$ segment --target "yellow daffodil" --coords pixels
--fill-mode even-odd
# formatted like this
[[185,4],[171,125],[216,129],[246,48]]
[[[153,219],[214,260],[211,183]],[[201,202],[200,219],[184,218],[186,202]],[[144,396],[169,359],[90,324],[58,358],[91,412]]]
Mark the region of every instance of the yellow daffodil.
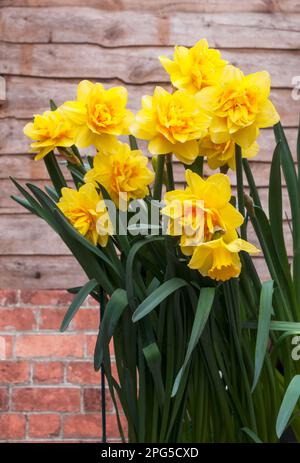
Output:
[[136,116],[135,122],[131,126],[131,132],[140,139],[149,140],[148,148],[151,154],[156,155],[173,152],[179,160],[187,164],[191,164],[198,155],[198,145],[197,140],[207,134],[207,130],[211,119],[208,115],[201,107],[198,101],[197,95],[190,94],[183,90],[178,90],[172,94],[157,86],[152,97],[147,95],[142,98],[142,108]]
[[[228,165],[231,169],[235,170],[236,166],[235,161],[235,144],[233,141],[229,140],[226,142],[218,144],[213,143],[209,135],[199,141],[199,156],[207,157],[208,166],[212,169],[216,169],[221,166]],[[259,150],[259,146],[257,142],[254,142],[250,147],[242,150],[242,156],[245,158],[250,158],[255,157]]]
[[38,160],[44,157],[56,147],[71,147],[74,143],[75,133],[74,129],[59,110],[51,111],[50,110],[45,112],[41,115],[35,115],[33,121],[26,124],[23,130],[25,135],[35,141],[31,145],[31,152],[38,152],[34,160]]
[[85,176],[85,181],[103,185],[108,192],[114,202],[122,209],[126,208],[130,199],[140,199],[145,197],[149,192],[148,186],[154,179],[154,173],[148,169],[147,165],[148,159],[144,156],[140,150],[131,150],[128,144],[119,142],[111,151],[104,151],[98,152],[94,159],[93,167]]
[[107,90],[99,83],[94,84],[88,80],[84,80],[79,83],[77,90],[77,100],[64,103],[60,108],[76,128],[76,143],[79,147],[84,148],[93,145],[98,148],[105,145],[108,149],[118,142],[116,136],[129,134],[129,125],[133,118],[133,114],[126,109],[127,99],[127,90],[123,87],[113,87]]
[[279,121],[279,116],[275,108],[269,99],[270,89],[270,77],[268,72],[264,71],[251,74],[245,76],[240,69],[230,65],[225,67],[218,84],[215,86],[203,88],[198,95],[199,100],[204,108],[212,113],[213,117],[210,127],[210,133],[212,141],[217,144],[224,143],[230,139],[245,149],[251,147],[259,135],[259,129],[271,126],[275,124]]
[[210,49],[206,40],[202,39],[196,43],[196,45],[189,49],[182,46],[175,46],[173,61],[164,56],[159,57],[161,63],[166,71],[170,75],[170,79],[174,87],[181,89],[185,89],[193,93],[195,93],[205,87],[217,84],[221,73],[228,61],[221,59],[221,55],[219,51],[214,49]]
[[188,265],[192,269],[197,269],[203,276],[207,276],[218,281],[225,281],[234,277],[238,277],[241,271],[241,264],[239,256],[239,251],[245,251],[250,254],[256,254],[260,252],[256,247],[246,241],[239,238],[235,230],[231,230],[226,233],[217,239],[199,244],[194,250],[192,257]]
[[59,208],[78,232],[84,236],[95,245],[98,243],[105,248],[109,235],[113,233],[112,225],[110,221],[109,216],[102,197],[97,191],[94,185],[90,184],[84,184],[78,191],[70,188],[62,188],[62,196],[57,204]]
[[180,245],[184,254],[191,255],[195,246],[200,243],[210,241],[217,232],[225,233],[227,230],[239,227],[243,222],[243,216],[230,204],[231,192],[229,178],[223,174],[215,174],[205,180],[195,173],[186,169],[186,178],[187,186],[185,190],[175,190],[166,193],[164,198],[166,205],[162,210],[162,213],[170,218],[168,230],[168,234],[180,236]]

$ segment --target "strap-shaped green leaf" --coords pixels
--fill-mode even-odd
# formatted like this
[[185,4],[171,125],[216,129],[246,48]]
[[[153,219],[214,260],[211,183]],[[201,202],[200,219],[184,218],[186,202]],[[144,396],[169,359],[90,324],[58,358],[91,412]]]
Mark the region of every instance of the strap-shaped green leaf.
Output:
[[157,392],[158,398],[160,405],[162,405],[164,401],[164,397],[165,393],[164,388],[161,371],[161,355],[158,347],[156,342],[154,342],[143,348],[143,352],[147,363],[152,375],[155,386]]
[[263,443],[261,439],[258,437],[256,433],[249,428],[248,427],[244,427],[240,429],[251,438],[253,442],[258,443]]
[[98,284],[98,282],[94,279],[92,279],[85,284],[76,295],[73,300],[65,316],[61,325],[60,331],[65,331],[68,327],[71,321],[88,295],[93,291]]
[[[300,332],[300,322],[296,322],[276,321],[271,321],[270,324],[270,330],[277,331],[283,331],[290,332],[288,331],[295,332]],[[252,321],[248,321],[243,324],[243,328],[256,329],[258,328],[257,322]]]
[[94,355],[94,367],[97,372],[100,368],[103,360],[103,356],[104,346],[108,346],[120,318],[128,305],[127,295],[125,290],[118,288],[113,293],[106,306],[103,318],[100,327],[96,343]]
[[271,280],[263,283],[261,291],[258,321],[258,325],[256,342],[255,355],[255,365],[254,378],[252,388],[252,392],[253,392],[257,384],[261,371],[266,353],[268,344],[270,327],[271,316],[272,312],[273,284],[273,280]]
[[134,313],[132,318],[133,322],[136,322],[144,317],[148,314],[154,309],[171,294],[184,286],[187,286],[188,284],[185,280],[178,278],[173,278],[163,283],[163,284],[158,288],[149,295],[138,307]]
[[300,375],[295,375],[289,384],[280,407],[277,419],[276,426],[276,433],[279,439],[288,424],[300,396]]
[[184,362],[177,375],[174,383],[172,392],[172,396],[176,395],[180,382],[187,366],[193,351],[197,344],[199,340],[208,319],[213,303],[215,295],[215,288],[211,287],[209,288],[202,288],[200,294],[197,306],[191,334],[185,358]]
[[47,154],[44,158],[44,162],[52,182],[55,189],[58,195],[61,196],[61,190],[62,188],[67,186],[66,180],[65,179],[59,166],[56,158],[53,152],[51,150],[51,152]]

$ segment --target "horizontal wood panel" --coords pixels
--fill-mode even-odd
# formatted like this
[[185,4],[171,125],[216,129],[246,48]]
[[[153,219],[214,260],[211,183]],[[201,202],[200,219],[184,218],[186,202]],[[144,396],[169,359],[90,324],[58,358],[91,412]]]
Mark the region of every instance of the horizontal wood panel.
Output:
[[[25,209],[14,201],[10,196],[15,195],[19,196],[18,191],[11,181],[7,179],[2,179],[4,180],[0,180],[0,214],[12,214],[25,213],[27,209]],[[282,192],[283,214],[282,213],[283,219],[291,216],[290,212],[289,199],[287,191],[285,187],[283,187]],[[268,187],[258,187],[258,191],[260,196],[261,201],[266,212],[268,212]],[[38,186],[43,190],[45,185],[50,185],[51,181],[39,180],[31,180],[30,182]],[[177,182],[176,188],[181,189],[183,188],[183,182]],[[232,188],[232,194],[236,196],[236,189],[234,185]],[[249,194],[248,188],[245,184],[245,192]],[[234,174],[232,174],[233,183],[235,183]],[[21,184],[25,187],[25,181],[21,182]],[[74,188],[71,182],[69,182],[69,186]],[[266,178],[268,178],[268,174],[266,171]],[[183,174],[181,178],[183,178]]]
[[134,12],[134,22],[132,11],[102,11],[97,9],[80,7],[40,8],[6,8],[1,11],[0,22],[1,35],[2,41],[30,43],[86,43],[102,45],[106,47],[129,46],[172,46],[176,44],[191,46],[202,37],[206,37],[211,47],[234,48],[265,48],[292,49],[300,48],[300,15],[294,14],[238,13],[208,13],[202,14],[175,12],[171,15],[158,15],[152,12],[143,12],[139,9]]
[[0,256],[0,274],[1,288],[10,288],[14,289],[18,288],[41,289],[64,289],[84,284],[88,280],[80,266],[72,256],[33,256]]
[[[0,251],[0,255],[54,255],[69,255],[70,252],[61,239],[44,221],[32,215],[24,214],[16,215],[0,215],[0,226],[1,232]],[[288,224],[286,221],[284,224],[284,234],[286,241],[288,255],[292,256],[292,239]],[[248,230],[248,240],[259,248],[261,247],[250,223]]]
[[[153,82],[167,82],[167,76],[157,57],[162,54],[172,56],[172,49],[163,47],[144,47],[111,49],[103,48],[96,45],[60,44],[16,44],[2,43],[0,47],[0,74],[6,74],[64,78],[85,78],[112,79],[117,78],[127,83],[139,84]],[[272,77],[272,83],[274,87],[292,87],[292,77],[299,75],[299,62],[300,50],[283,51],[275,50],[240,50],[225,50],[223,54],[228,61],[242,68],[245,73],[255,72],[261,70],[267,69]]]
[[[72,256],[0,256],[0,279],[2,288],[16,288],[43,289],[64,289],[84,284],[88,279],[83,273],[79,265]],[[253,259],[255,267],[263,280],[269,279],[268,272],[264,259],[257,257]]]
[[[1,107],[0,118],[12,117],[16,118],[29,119],[35,114],[44,112],[49,106],[49,99],[52,98],[59,105],[68,100],[76,98],[76,90],[79,80],[69,80],[41,79],[37,78],[8,76],[6,79],[6,103]],[[292,93],[290,89],[272,89],[271,98],[279,113],[284,126],[293,127],[297,127],[299,122],[300,102],[292,98]],[[141,104],[140,100],[143,95],[152,94],[156,84],[135,85],[127,85],[128,95],[128,106],[132,111],[137,112],[140,108]],[[106,88],[122,84],[115,80],[105,83]],[[170,85],[164,84],[164,88],[170,89]],[[30,92],[27,91],[30,87]]]
[[[190,12],[194,13],[211,12],[262,12],[266,13],[273,12],[300,12],[300,5],[298,0],[247,0],[249,1],[228,0],[159,0],[85,0],[84,5],[99,8],[97,9],[111,11],[128,10],[153,11],[157,13],[171,13],[179,11]],[[62,6],[82,6],[83,0],[1,0],[1,6],[20,7],[28,6],[35,7]]]

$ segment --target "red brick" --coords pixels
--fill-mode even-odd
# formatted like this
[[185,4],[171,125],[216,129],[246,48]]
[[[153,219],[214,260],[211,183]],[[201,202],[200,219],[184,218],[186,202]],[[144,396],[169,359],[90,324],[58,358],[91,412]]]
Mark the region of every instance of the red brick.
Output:
[[17,303],[17,291],[13,290],[2,290],[4,289],[0,290],[0,306],[13,305]]
[[49,305],[55,306],[59,305],[68,306],[71,302],[75,295],[72,295],[63,290],[40,290],[34,291],[26,290],[22,290],[20,298],[22,303],[41,306],[51,306]]
[[[64,437],[85,438],[100,438],[101,434],[101,414],[88,414],[86,415],[71,415],[65,416],[64,421]],[[115,415],[106,415],[107,434],[112,438],[118,438],[119,434],[116,417]],[[126,422],[125,417],[121,416],[121,420],[125,433],[126,427]]]
[[0,308],[0,330],[17,330],[21,331],[26,330],[31,330],[36,328],[36,321],[34,312],[30,309],[18,308]]
[[34,367],[34,372],[33,379],[34,383],[42,383],[55,384],[63,382],[64,368],[64,364],[61,362],[50,361],[52,362],[46,362],[36,363]]
[[35,334],[31,335],[21,335],[16,338],[16,356],[25,358],[38,357],[82,357],[84,353],[84,339],[83,335],[63,334]]
[[67,381],[71,383],[78,384],[92,385],[100,383],[100,376],[99,372],[95,372],[92,360],[87,362],[70,362],[67,366]]
[[[97,335],[90,334],[86,336],[87,350],[87,356],[92,357],[94,356],[94,352],[97,336]],[[114,355],[114,348],[113,341],[111,341],[109,347],[111,356],[112,355]]]
[[13,344],[14,336],[8,335],[0,335],[0,360],[5,360],[11,358],[13,353]]
[[41,309],[40,312],[40,321],[39,328],[41,329],[54,330],[59,331],[61,324],[67,309],[65,308],[49,308],[47,309]]
[[89,307],[95,307],[99,308],[99,302],[94,299],[91,295],[89,295],[86,300],[84,304],[85,305]]
[[0,361],[0,383],[23,383],[29,381],[29,363],[22,361]]
[[59,414],[39,414],[35,415],[29,415],[29,437],[40,438],[46,438],[55,437],[59,436],[61,427],[61,420]]
[[77,330],[91,330],[97,332],[98,332],[99,324],[99,310],[95,309],[83,309],[78,312],[72,321],[72,328],[76,329]]
[[[6,388],[0,388],[0,412],[2,412],[8,410],[8,389]],[[1,440],[1,435],[0,438]]]
[[[85,411],[90,412],[100,412],[102,408],[101,403],[101,391],[100,387],[98,388],[85,388],[83,393],[84,409]],[[113,402],[111,398],[111,396],[108,390],[106,392],[105,398],[106,406],[106,410],[108,413],[112,413],[114,409]]]
[[9,413],[0,414],[0,439],[5,440],[12,439],[10,440],[20,439],[25,436],[25,416],[18,414]]
[[12,393],[12,409],[19,411],[62,411],[66,412],[75,411],[79,411],[80,407],[80,390],[73,388],[59,388],[43,387],[37,388],[31,387],[23,388],[15,388]]

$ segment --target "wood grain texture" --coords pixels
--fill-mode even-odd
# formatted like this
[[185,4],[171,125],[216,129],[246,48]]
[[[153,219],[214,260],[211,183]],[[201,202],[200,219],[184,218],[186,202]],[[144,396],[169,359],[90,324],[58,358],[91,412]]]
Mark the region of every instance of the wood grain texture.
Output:
[[11,288],[45,289],[64,289],[84,284],[88,280],[80,266],[72,256],[35,256],[0,256],[0,279],[2,288]]
[[232,12],[220,13],[194,13],[175,12],[171,15],[158,15],[152,12],[144,12],[139,9],[134,13],[134,19],[131,11],[103,11],[93,8],[80,7],[40,8],[4,8],[0,15],[0,28],[2,32],[2,40],[7,42],[40,43],[84,43],[95,44],[107,47],[130,46],[172,46],[176,44],[191,46],[199,39],[199,34],[207,39],[211,47],[234,48],[273,48],[275,36],[277,41],[277,49],[300,48],[300,15],[276,13],[269,14],[263,13],[240,13],[237,20],[236,13]]
[[225,13],[229,11],[237,12],[258,12],[269,13],[280,12],[284,13],[291,12],[300,12],[300,5],[299,0],[250,0],[246,1],[228,0],[149,0],[85,0],[84,2],[81,0],[1,0],[1,6],[6,7],[22,7],[26,6],[29,7],[68,6],[74,7],[83,5],[98,8],[99,10],[116,11],[130,10],[151,11],[158,13],[171,13],[179,11],[195,13],[212,12],[220,12]]
[[[36,77],[75,78],[119,79],[125,83],[138,84],[167,81],[167,75],[157,58],[161,55],[172,56],[172,48],[160,47],[134,47],[111,49],[107,49],[94,45],[70,44],[24,44],[0,43],[0,71],[2,75],[10,74]],[[249,73],[267,69],[272,77],[272,86],[280,88],[292,88],[292,77],[299,75],[299,64],[300,50],[251,50],[241,49],[239,50],[224,50],[223,56],[231,63],[240,67],[245,73]]]
[[[61,80],[16,76],[8,76],[6,79],[6,103],[1,107],[0,118],[4,118],[31,119],[33,114],[44,112],[49,106],[49,99],[52,98],[58,106],[65,101],[70,100],[75,98],[78,79],[65,79]],[[283,125],[289,127],[298,127],[298,122],[299,102],[292,98],[292,93],[290,89],[278,89],[274,88],[271,93],[271,98],[277,109],[281,117]],[[153,94],[155,83],[150,84],[136,85],[127,85],[128,95],[128,106],[133,112],[137,112],[141,106],[141,96],[148,94]],[[119,80],[112,80],[104,83],[106,88],[122,84]],[[163,83],[163,88],[170,89],[169,85]],[[92,80],[96,82],[97,78]]]

